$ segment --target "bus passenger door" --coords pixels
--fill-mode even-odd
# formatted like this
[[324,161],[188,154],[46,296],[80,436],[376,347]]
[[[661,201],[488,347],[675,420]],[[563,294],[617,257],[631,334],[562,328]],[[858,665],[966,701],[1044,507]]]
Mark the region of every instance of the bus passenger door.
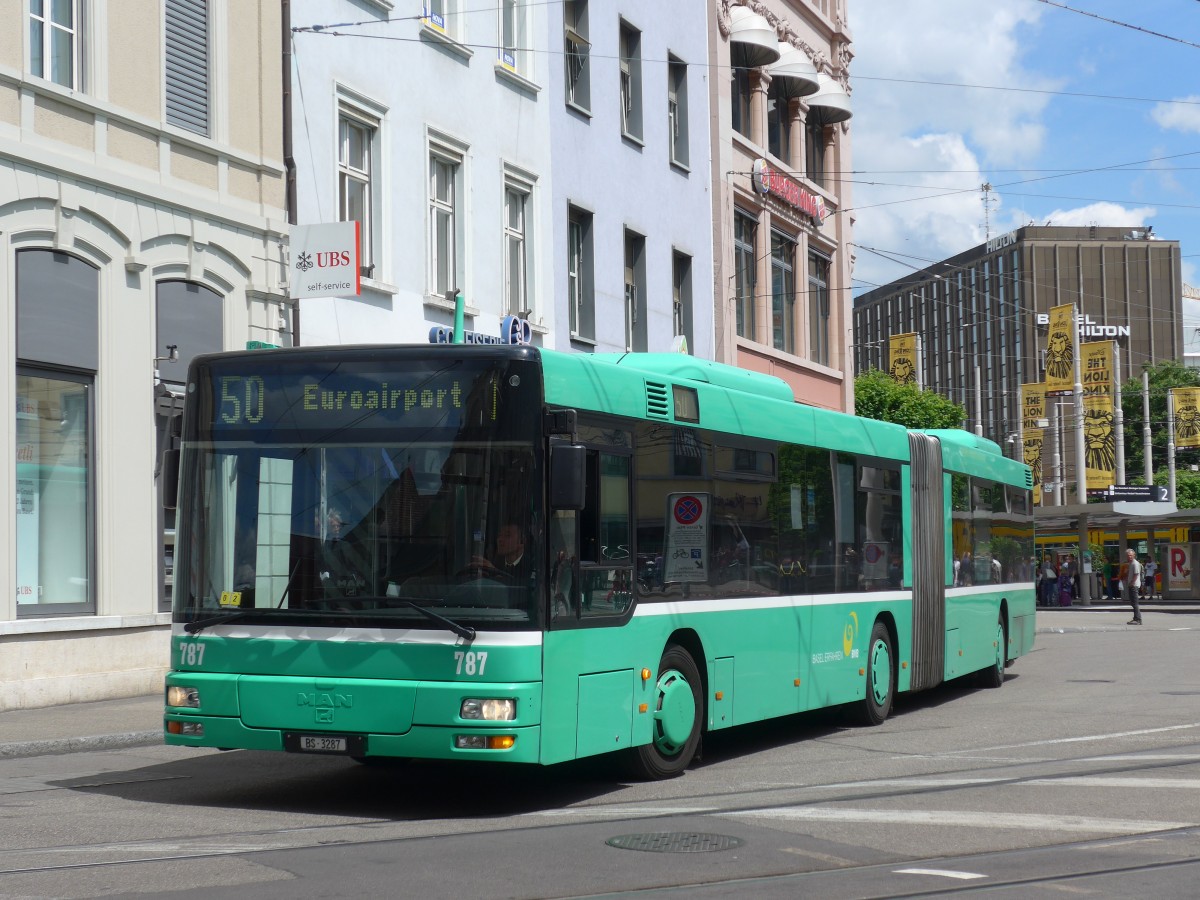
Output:
[[584,507],[579,510],[551,510],[547,540],[549,555],[548,627],[544,642],[542,760],[548,763],[628,747],[631,741],[636,673],[628,649],[621,646],[621,627],[632,612],[634,594],[630,512],[631,460],[630,453],[588,447],[585,466],[586,490]]

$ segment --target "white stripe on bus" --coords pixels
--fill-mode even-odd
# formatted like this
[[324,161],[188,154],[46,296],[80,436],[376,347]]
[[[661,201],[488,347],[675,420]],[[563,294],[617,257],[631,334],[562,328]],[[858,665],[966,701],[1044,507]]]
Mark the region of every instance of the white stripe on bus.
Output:
[[[282,626],[235,624],[231,623],[208,626],[201,634],[208,634],[224,638],[361,643],[456,645],[468,642],[446,630],[317,627],[313,626]],[[494,631],[478,630],[473,646],[540,646],[543,642],[543,633],[536,631]],[[189,638],[201,636],[187,633],[183,624],[174,622],[172,629],[173,636]]]

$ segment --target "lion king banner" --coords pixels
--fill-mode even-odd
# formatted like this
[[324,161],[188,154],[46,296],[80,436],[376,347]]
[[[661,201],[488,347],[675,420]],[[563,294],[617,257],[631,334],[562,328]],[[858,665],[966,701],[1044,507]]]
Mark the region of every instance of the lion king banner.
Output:
[[1109,396],[1113,394],[1114,363],[1113,342],[1108,341],[1082,343],[1080,347],[1080,357],[1081,377],[1084,397],[1097,396]]
[[1026,429],[1022,433],[1023,461],[1032,469],[1032,478],[1033,500],[1035,505],[1042,505],[1042,469],[1043,429]]
[[1200,388],[1172,388],[1170,392],[1174,407],[1174,441],[1176,449],[1200,447]]
[[1104,491],[1113,486],[1116,457],[1113,404],[1111,396],[1092,396],[1084,397],[1084,421],[1086,476],[1087,491]]
[[1047,418],[1045,385],[1040,383],[1021,385],[1022,430],[1026,431],[1039,428],[1039,421]]
[[900,384],[913,384],[919,386],[919,347],[918,334],[914,333],[893,334],[889,339],[889,375]]
[[1053,307],[1049,311],[1049,329],[1047,339],[1045,371],[1046,396],[1071,395],[1074,389],[1074,352],[1076,324],[1075,308],[1072,303]]

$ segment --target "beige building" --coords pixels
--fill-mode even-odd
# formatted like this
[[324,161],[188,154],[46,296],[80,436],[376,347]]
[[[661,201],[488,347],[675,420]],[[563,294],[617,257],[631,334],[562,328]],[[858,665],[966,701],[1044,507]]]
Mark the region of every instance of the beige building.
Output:
[[781,377],[790,384],[799,402],[850,412],[853,407],[853,362],[850,356],[851,253],[848,184],[840,174],[850,170],[850,100],[847,90],[852,53],[845,0],[715,0],[710,35],[714,219],[715,356],[720,361]]
[[187,361],[198,352],[244,347],[249,340],[288,345],[292,318],[282,285],[286,224],[282,143],[281,6],[265,0],[0,0],[0,185],[0,410],[0,580],[15,587],[0,598],[0,710],[137,694],[158,689],[167,663],[173,518],[161,505],[157,470],[172,414],[180,408]]

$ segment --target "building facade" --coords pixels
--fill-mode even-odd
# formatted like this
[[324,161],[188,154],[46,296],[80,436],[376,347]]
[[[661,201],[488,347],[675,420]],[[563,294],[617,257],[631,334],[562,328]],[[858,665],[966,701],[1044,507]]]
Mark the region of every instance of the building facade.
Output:
[[[294,3],[293,114],[300,224],[356,219],[361,223],[364,286],[359,297],[305,299],[301,304],[300,333],[302,344],[426,342],[431,329],[453,327],[455,289],[465,302],[465,330],[494,335],[510,314],[529,321],[534,345],[579,351],[670,350],[676,335],[686,335],[692,353],[711,358],[711,212],[704,2],[693,0],[669,17],[631,0],[570,0],[556,5],[514,0],[483,9],[461,0],[426,0],[417,16],[392,18],[392,3],[333,3],[300,0]],[[321,25],[361,19],[364,7],[375,18],[330,36]],[[405,73],[404,79],[378,77],[386,69]]]
[[0,577],[15,587],[0,604],[0,710],[157,691],[168,663],[168,631],[173,522],[160,497],[161,449],[182,403],[186,363],[199,352],[244,347],[248,340],[290,343],[290,310],[283,291],[284,172],[281,148],[281,24],[278,4],[206,0],[38,0],[0,0],[0,11],[9,25],[0,34],[0,340],[5,351],[0,372],[0,398],[8,425],[0,430]]
[[[1147,228],[1025,226],[857,297],[854,303],[855,372],[888,368],[888,340],[892,334],[919,334],[922,351],[918,366],[920,384],[966,407],[966,427],[1012,451],[1010,440],[1021,430],[1020,385],[1044,381],[1049,309],[1075,303],[1081,342],[1114,340],[1120,350],[1118,378],[1123,382],[1140,374],[1144,364],[1184,358],[1180,243],[1158,239]],[[1063,444],[1068,474],[1074,471],[1072,442]]]
[[709,46],[712,114],[715,356],[720,361],[784,378],[800,402],[845,411],[853,410],[853,361],[850,355],[851,252],[848,182],[840,175],[851,168],[848,80],[852,55],[846,0],[748,0],[744,3],[718,0],[713,4]]

